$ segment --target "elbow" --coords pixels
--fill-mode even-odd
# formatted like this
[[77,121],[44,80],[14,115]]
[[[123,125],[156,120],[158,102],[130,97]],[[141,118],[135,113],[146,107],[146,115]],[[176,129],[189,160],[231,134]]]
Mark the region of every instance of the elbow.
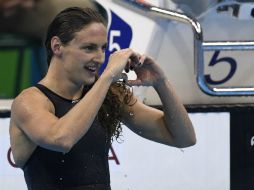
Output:
[[189,139],[186,147],[193,146],[196,144],[197,140],[196,141],[196,136],[195,135]]
[[190,139],[177,143],[176,146],[178,148],[185,148],[193,146],[196,144],[196,137],[192,137],[194,138],[188,138]]
[[190,135],[183,137],[174,138],[173,141],[174,142],[173,145],[174,146],[177,148],[185,148],[190,147],[195,145],[197,140],[196,141],[196,137],[194,133],[193,135]]
[[193,146],[196,144],[196,140],[192,140],[194,141],[190,141],[182,145],[180,148],[185,148]]
[[62,144],[59,149],[59,152],[61,152],[65,154],[69,152],[72,148],[72,145],[66,144],[67,143],[63,144]]
[[22,168],[24,165],[25,164],[23,160],[16,159],[14,158],[15,167],[20,168]]
[[76,143],[73,138],[68,134],[70,133],[67,133],[63,130],[56,130],[52,135],[53,139],[52,137],[53,142],[52,143],[55,147],[56,151],[64,153],[64,154],[69,152],[75,144]]
[[190,146],[194,146],[197,142],[196,138],[194,138],[192,142],[191,141]]
[[38,140],[37,144],[40,146],[50,150],[64,153],[68,153],[72,148],[74,145],[73,141],[71,141],[68,137],[64,136],[54,135],[56,136],[51,136],[51,138],[49,139],[41,138],[43,139]]
[[178,140],[174,141],[177,142],[178,142],[177,145],[178,148],[185,148],[193,146],[197,143],[196,135],[194,131],[190,132],[179,138],[178,136]]
[[28,159],[21,153],[19,153],[21,152],[17,153],[14,151],[12,151],[13,160],[14,160],[15,167],[20,168],[22,168],[24,166]]
[[55,143],[59,152],[66,153],[67,153],[71,150],[74,145],[74,143],[70,140],[68,138],[60,137],[55,139]]

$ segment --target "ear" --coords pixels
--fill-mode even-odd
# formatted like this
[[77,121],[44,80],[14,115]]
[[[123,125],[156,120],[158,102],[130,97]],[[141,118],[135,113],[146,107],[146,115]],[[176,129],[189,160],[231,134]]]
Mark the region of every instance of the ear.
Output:
[[51,43],[51,47],[53,54],[57,56],[61,56],[62,52],[61,51],[61,46],[62,44],[60,39],[58,38],[60,37],[55,36],[53,38],[52,36]]

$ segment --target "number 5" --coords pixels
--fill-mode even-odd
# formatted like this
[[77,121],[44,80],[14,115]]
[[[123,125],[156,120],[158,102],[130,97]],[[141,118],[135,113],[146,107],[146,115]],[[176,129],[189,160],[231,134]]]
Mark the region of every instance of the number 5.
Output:
[[109,46],[109,50],[111,53],[114,49],[115,50],[117,51],[121,49],[120,45],[118,43],[114,42],[114,38],[116,37],[120,37],[121,36],[121,32],[118,30],[112,30],[110,31]]
[[222,84],[226,82],[232,78],[236,71],[237,65],[236,61],[233,58],[229,57],[225,57],[218,59],[218,58],[220,51],[215,51],[215,52],[209,64],[209,66],[214,66],[219,63],[226,63],[230,64],[230,70],[227,76],[224,78],[220,80],[216,81],[212,79],[210,75],[205,75],[205,80],[206,78],[207,83],[214,85]]

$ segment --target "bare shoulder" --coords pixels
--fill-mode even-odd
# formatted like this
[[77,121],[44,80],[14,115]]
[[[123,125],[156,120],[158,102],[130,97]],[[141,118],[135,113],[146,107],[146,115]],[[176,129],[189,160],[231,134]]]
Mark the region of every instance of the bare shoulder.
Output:
[[35,101],[45,101],[43,102],[47,101],[47,97],[38,89],[35,87],[31,87],[29,88],[28,88],[24,90],[14,99],[13,104],[14,105],[16,105],[28,102]]
[[[32,141],[30,136],[27,134],[25,132],[29,126],[27,126],[30,120],[36,118],[38,113],[40,114],[40,111],[43,110],[47,112],[54,112],[52,103],[48,99],[40,90],[34,87],[32,87],[23,91],[17,96],[13,102],[11,110],[11,117],[9,131],[10,135],[10,139],[13,156],[15,162],[18,167],[22,167],[33,153],[37,146],[35,142]],[[35,129],[36,131],[35,127],[31,127]],[[31,125],[34,126],[36,125]]]
[[14,100],[12,104],[11,111],[19,111],[20,109],[24,111],[25,111],[31,107],[33,108],[36,107],[38,108],[39,105],[40,109],[42,107],[46,109],[52,110],[53,106],[52,108],[53,104],[50,101],[45,94],[43,94],[40,90],[35,87],[30,87],[30,88],[23,90]]
[[11,111],[11,116],[14,120],[24,117],[31,112],[33,112],[40,109],[47,110],[50,112],[54,112],[54,108],[52,103],[51,102],[40,90],[35,87],[30,87],[30,88],[23,90],[14,100],[12,104]]

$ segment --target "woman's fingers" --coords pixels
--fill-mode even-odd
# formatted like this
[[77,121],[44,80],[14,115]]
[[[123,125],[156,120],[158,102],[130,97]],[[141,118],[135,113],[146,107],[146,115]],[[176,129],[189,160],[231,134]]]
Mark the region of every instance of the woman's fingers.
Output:
[[128,80],[127,84],[130,86],[142,86],[143,85],[141,80],[137,79],[135,80]]

